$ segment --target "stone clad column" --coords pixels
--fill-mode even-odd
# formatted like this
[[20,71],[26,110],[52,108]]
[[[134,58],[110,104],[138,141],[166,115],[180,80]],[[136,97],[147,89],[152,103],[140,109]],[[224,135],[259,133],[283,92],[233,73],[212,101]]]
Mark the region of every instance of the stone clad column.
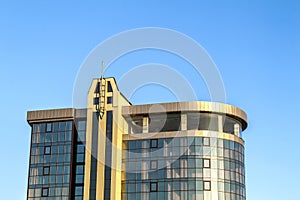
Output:
[[182,113],[181,116],[181,129],[182,131],[187,130],[187,114],[186,113]]
[[148,133],[149,131],[148,132],[149,128],[148,130],[149,126],[149,118],[150,117],[146,116],[144,117],[143,118],[143,128],[142,126],[143,130],[142,128],[142,133]]
[[223,116],[222,115],[218,115],[218,130],[219,132],[223,132]]

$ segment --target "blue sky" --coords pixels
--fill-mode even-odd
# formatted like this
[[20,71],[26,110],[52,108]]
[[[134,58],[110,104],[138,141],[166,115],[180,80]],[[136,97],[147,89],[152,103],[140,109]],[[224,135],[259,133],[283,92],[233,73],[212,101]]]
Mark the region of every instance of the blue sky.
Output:
[[[300,176],[299,167],[300,162],[299,149],[300,134],[296,126],[299,122],[300,100],[299,88],[300,84],[300,63],[299,59],[300,45],[300,5],[298,1],[158,1],[88,1],[84,2],[74,1],[5,1],[0,2],[0,69],[1,113],[0,117],[2,142],[0,153],[2,159],[0,168],[1,182],[1,199],[24,199],[26,195],[30,137],[30,128],[25,120],[27,110],[67,107],[72,107],[72,99],[73,85],[80,66],[91,50],[98,44],[109,37],[120,32],[135,28],[148,27],[162,27],[176,30],[190,36],[206,49],[218,67],[224,82],[227,103],[238,106],[248,112],[249,126],[243,136],[246,143],[246,160],[247,200],[266,200],[299,199],[298,193]],[[145,51],[131,54],[122,58],[113,64],[107,75],[119,77],[129,69],[137,65],[150,62],[160,62],[172,66],[187,77],[192,73],[185,62],[171,55],[161,52]],[[155,86],[148,86],[138,90],[131,100],[135,103],[175,100],[165,89]],[[191,84],[199,84],[199,100],[208,98],[202,83],[191,78]],[[157,92],[156,98],[151,95],[144,96],[149,92]]]

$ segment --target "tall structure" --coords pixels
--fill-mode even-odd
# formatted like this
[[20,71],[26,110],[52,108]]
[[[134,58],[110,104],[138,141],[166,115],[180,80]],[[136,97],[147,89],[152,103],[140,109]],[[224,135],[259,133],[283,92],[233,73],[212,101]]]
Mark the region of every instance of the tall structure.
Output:
[[211,102],[182,102],[139,105],[132,105],[120,92],[113,78],[103,78],[93,80],[88,95],[88,102],[87,109],[75,109],[71,108],[28,112],[27,119],[32,128],[27,200],[47,199],[124,200],[182,199],[227,200],[246,200],[245,185],[244,142],[241,135],[247,126],[247,116],[242,110],[231,105]]

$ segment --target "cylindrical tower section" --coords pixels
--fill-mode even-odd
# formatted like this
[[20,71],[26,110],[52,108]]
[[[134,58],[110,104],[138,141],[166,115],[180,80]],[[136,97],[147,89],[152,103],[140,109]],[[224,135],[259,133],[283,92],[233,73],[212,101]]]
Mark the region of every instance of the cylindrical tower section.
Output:
[[[124,150],[123,164],[125,177],[123,177],[122,186],[122,199],[179,199],[230,200],[235,199],[242,200],[246,200],[244,153],[244,141],[242,138],[242,133],[247,127],[247,117],[244,111],[236,107],[226,104],[207,102],[187,102],[179,103],[153,104],[123,107],[122,113],[128,124],[128,134],[123,136]],[[164,109],[152,109],[162,107]]]

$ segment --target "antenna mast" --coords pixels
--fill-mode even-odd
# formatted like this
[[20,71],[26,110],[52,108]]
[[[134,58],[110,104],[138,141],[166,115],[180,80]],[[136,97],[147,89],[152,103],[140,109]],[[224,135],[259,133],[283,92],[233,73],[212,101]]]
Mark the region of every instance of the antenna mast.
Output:
[[102,66],[101,75],[101,79],[105,78],[104,77],[104,61],[102,61]]

